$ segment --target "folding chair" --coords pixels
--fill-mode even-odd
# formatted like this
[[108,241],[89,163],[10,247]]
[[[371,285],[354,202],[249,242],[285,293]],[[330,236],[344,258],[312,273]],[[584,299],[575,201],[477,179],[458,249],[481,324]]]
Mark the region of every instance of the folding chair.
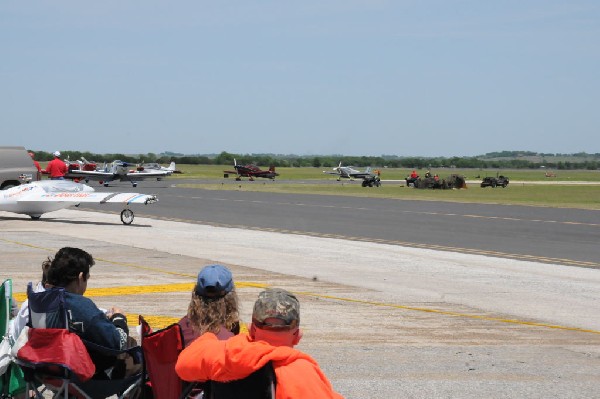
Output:
[[184,382],[178,376],[175,371],[175,366],[179,353],[184,349],[184,341],[182,331],[180,325],[176,323],[154,332],[141,314],[138,319],[141,327],[141,346],[143,351],[144,357],[145,374],[147,378],[147,385],[151,390],[152,395],[145,395],[158,399],[176,399],[188,397],[193,390],[194,392],[193,396],[198,395],[198,384]]
[[[117,358],[129,353],[138,364],[143,360],[140,346],[123,351],[110,349],[80,339],[78,335],[70,331],[72,326],[65,298],[65,290],[61,288],[54,288],[38,293],[33,292],[31,282],[28,286],[29,315],[29,341],[18,351],[17,362],[24,371],[28,387],[39,398],[43,398],[43,386],[51,391],[54,397],[71,396],[88,399],[100,399],[115,395],[119,398],[130,398],[139,393],[142,380],[142,371],[132,376],[108,380],[105,374],[104,379],[92,378],[100,376],[102,370],[93,363],[91,358],[101,357],[114,362]],[[77,353],[75,358],[69,357],[73,352]],[[67,348],[63,353],[60,348]],[[80,369],[84,365],[84,372]],[[89,369],[91,363],[91,375]]]
[[12,397],[25,391],[25,383],[21,369],[15,364],[11,352],[12,346],[16,337],[9,336],[9,328],[12,305],[12,280],[7,278],[0,286],[0,331],[1,335],[0,352],[0,398]]
[[265,366],[243,379],[226,382],[209,381],[206,385],[204,399],[233,399],[237,398],[252,399],[275,399],[276,379],[272,363],[268,362]]

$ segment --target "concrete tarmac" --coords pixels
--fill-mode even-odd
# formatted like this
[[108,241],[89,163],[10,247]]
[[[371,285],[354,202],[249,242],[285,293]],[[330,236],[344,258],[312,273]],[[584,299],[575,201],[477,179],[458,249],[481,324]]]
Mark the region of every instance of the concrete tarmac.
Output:
[[45,215],[40,222],[0,211],[0,279],[13,278],[17,300],[23,300],[27,281],[39,281],[42,261],[65,245],[83,248],[96,257],[87,294],[101,307],[119,306],[126,313],[133,331],[138,314],[144,315],[155,328],[166,326],[185,314],[197,271],[206,264],[221,262],[232,269],[242,303],[241,318],[249,323],[255,297],[264,286],[278,286],[298,293],[301,304],[301,323],[305,335],[298,348],[316,358],[336,390],[348,398],[547,398],[598,398],[600,366],[600,274],[598,270],[402,247],[391,245],[209,226],[137,217],[132,226],[121,225],[118,215],[74,210],[63,210]]

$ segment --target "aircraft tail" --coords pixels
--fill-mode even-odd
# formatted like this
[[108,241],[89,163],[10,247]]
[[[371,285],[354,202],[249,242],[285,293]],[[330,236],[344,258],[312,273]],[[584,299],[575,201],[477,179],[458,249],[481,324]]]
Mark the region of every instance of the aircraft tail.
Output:
[[275,167],[276,166],[272,165],[269,167],[269,171],[271,172],[275,172]]
[[171,162],[168,168],[166,168],[170,171],[174,171],[176,170],[176,166],[175,162]]

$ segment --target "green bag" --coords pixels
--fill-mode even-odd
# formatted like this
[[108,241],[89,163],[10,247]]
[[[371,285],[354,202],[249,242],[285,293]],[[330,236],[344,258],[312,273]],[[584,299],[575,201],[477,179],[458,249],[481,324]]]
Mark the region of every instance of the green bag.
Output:
[[[26,387],[23,372],[20,367],[13,362],[8,367],[2,375],[0,375],[0,397],[4,398],[14,396],[24,392]],[[2,338],[4,338],[8,332],[8,324],[11,315],[12,287],[12,279],[8,279],[0,285],[0,332],[2,332]]]
[[4,375],[0,376],[0,397],[4,398],[16,396],[20,394],[25,392],[26,384],[24,377],[23,372],[19,366],[13,363],[9,367],[7,371]]

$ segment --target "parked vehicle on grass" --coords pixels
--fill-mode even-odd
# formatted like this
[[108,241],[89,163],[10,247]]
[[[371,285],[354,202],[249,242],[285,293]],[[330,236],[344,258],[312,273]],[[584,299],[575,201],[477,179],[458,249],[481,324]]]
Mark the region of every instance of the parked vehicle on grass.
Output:
[[419,177],[406,177],[406,186],[421,189],[457,189],[466,188],[466,182],[464,176],[453,174],[445,178],[427,177],[423,178]]
[[498,186],[500,186],[504,188],[508,186],[509,182],[508,178],[502,175],[501,175],[497,177],[484,177],[483,181],[481,182],[481,186],[482,188],[486,187],[490,187],[494,188]]

